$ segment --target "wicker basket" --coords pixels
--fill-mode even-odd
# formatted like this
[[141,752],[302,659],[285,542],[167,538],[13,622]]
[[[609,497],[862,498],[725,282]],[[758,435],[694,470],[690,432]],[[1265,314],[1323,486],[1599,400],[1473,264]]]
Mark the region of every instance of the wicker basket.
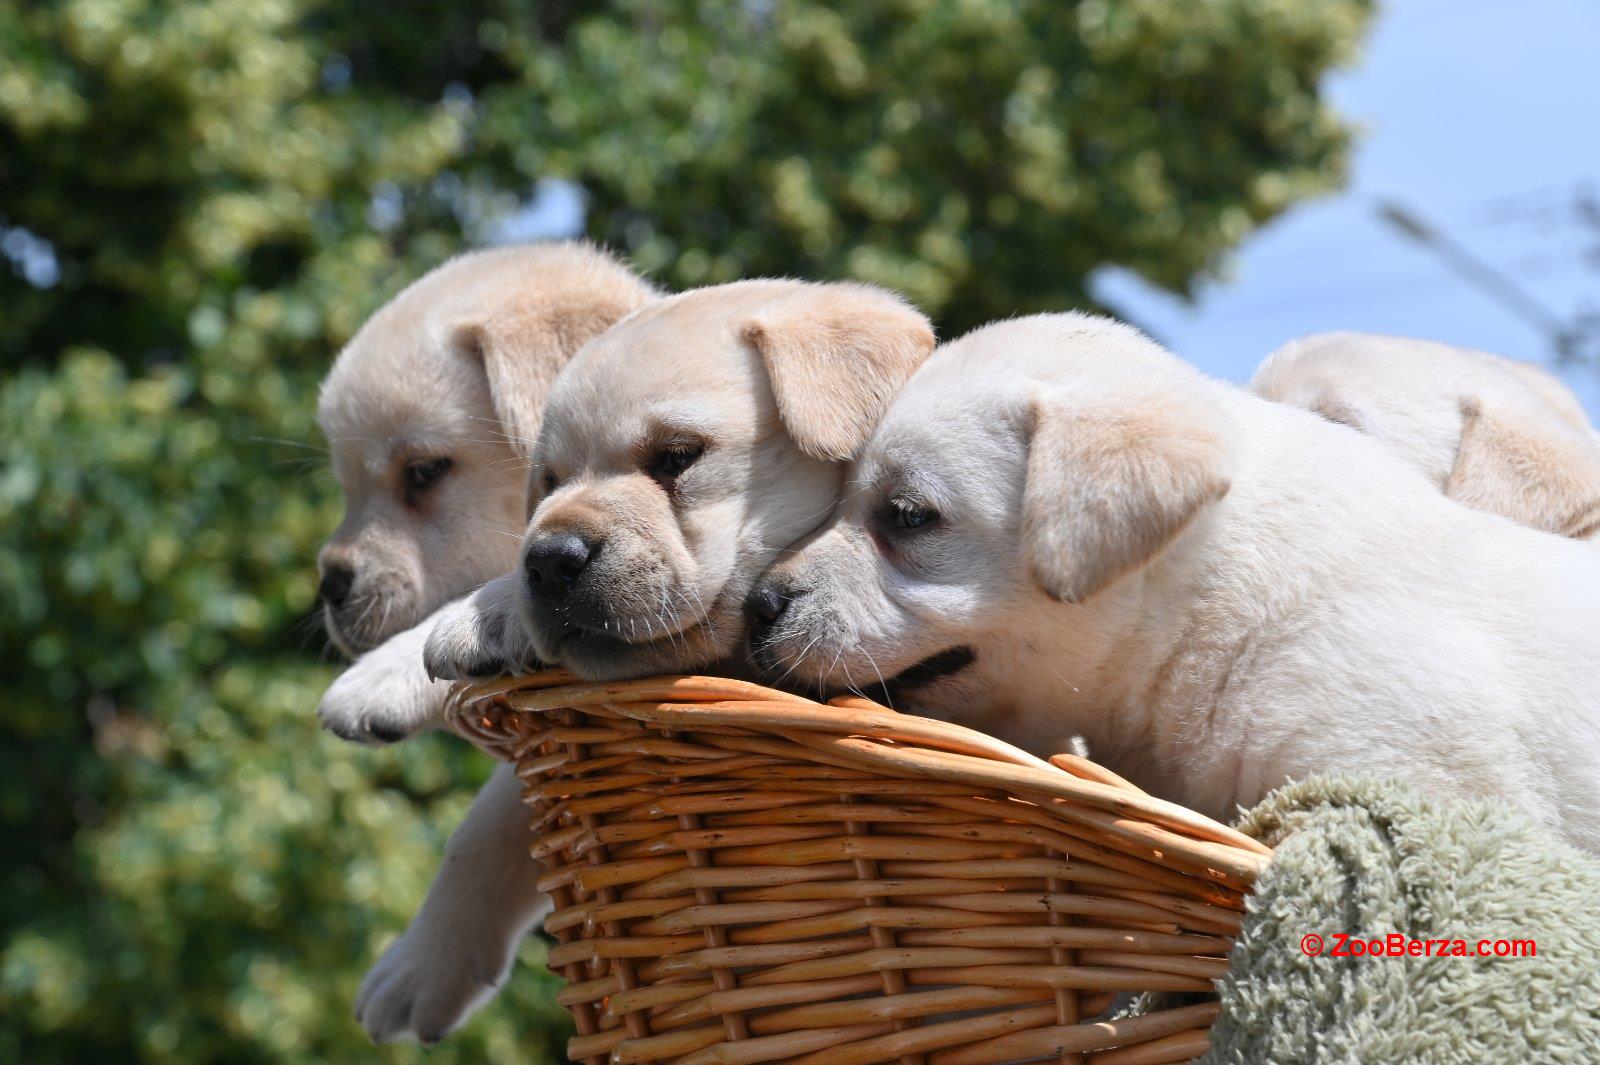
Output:
[[1209,992],[1222,974],[1248,889],[1271,855],[1262,844],[1184,808],[1151,797],[1095,764],[1065,754],[1044,762],[980,733],[851,699],[822,704],[736,680],[685,676],[596,685],[553,672],[483,683],[462,691],[451,721],[461,734],[516,765],[535,815],[532,853],[548,867],[540,885],[552,895],[550,966],[568,981],[558,998],[577,1023],[568,1052],[573,1061],[716,1063],[979,1063],[1042,1060],[1153,1065],[1202,1054],[1217,1007],[1213,998],[1128,1019],[1095,1020],[1121,991]]

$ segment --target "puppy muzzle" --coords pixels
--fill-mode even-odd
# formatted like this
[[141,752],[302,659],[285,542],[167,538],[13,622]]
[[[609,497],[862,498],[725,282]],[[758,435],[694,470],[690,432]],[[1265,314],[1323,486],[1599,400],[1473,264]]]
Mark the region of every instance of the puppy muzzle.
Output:
[[605,541],[599,538],[583,536],[571,531],[542,535],[531,540],[524,550],[523,561],[527,592],[534,600],[549,603],[564,603],[600,553]]
[[746,599],[744,609],[750,644],[753,651],[758,651],[769,639],[785,612],[796,597],[796,593],[769,583],[763,583],[755,588]]

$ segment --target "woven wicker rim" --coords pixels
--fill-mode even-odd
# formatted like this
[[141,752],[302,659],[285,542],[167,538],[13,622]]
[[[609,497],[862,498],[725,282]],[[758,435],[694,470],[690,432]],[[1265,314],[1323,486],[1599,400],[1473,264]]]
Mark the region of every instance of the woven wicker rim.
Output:
[[[1091,761],[1062,753],[1046,761],[961,726],[899,713],[854,696],[821,703],[735,679],[686,675],[594,684],[551,670],[458,688],[449,721],[457,732],[516,766],[535,816],[532,855],[548,863],[540,884],[556,902],[545,928],[560,941],[549,962],[569,983],[558,997],[579,1027],[568,1056],[591,1062],[931,1062],[939,1065],[1037,1059],[1156,1065],[1203,1053],[1214,1000],[1113,1021],[1087,1022],[1120,990],[1204,990],[1223,972],[1245,895],[1272,854],[1262,843],[1177,805],[1152,797]],[[995,840],[1028,840],[1016,858]],[[796,787],[832,793],[782,801]]]

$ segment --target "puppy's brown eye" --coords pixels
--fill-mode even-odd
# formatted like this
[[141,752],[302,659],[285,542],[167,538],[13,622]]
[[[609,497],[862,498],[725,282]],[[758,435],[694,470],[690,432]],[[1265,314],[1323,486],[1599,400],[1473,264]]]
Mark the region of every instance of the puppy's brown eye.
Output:
[[936,522],[939,516],[936,510],[908,499],[897,498],[890,501],[890,519],[895,528],[902,530],[910,530],[928,526]]
[[547,470],[543,473],[541,482],[543,491],[546,495],[554,492],[558,485],[558,478],[551,472]]
[[661,449],[654,457],[649,468],[650,475],[659,481],[670,481],[675,479],[688,469],[704,454],[705,448],[704,443],[690,442],[671,444]]
[[433,487],[453,466],[453,460],[447,457],[435,457],[411,462],[405,468],[404,475],[406,490],[412,494],[419,493]]

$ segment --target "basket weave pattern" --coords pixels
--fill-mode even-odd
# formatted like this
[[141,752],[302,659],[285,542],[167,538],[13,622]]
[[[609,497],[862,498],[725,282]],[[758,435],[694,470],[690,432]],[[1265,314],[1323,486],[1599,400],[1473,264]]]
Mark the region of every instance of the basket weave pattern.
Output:
[[532,854],[546,865],[540,886],[552,896],[550,967],[567,980],[558,998],[576,1020],[568,1057],[587,1062],[975,1063],[1038,1060],[1149,1065],[1187,1060],[1203,1052],[1217,1004],[1205,1001],[1127,1019],[1094,1021],[1118,991],[1211,991],[1239,927],[1244,894],[1271,854],[1262,844],[1185,809],[1153,798],[1091,763],[1065,754],[1046,763],[982,734],[849,698],[826,705],[739,681],[695,676],[590,685],[554,672],[482,683],[461,693],[451,724],[477,744],[516,764],[535,815]]

